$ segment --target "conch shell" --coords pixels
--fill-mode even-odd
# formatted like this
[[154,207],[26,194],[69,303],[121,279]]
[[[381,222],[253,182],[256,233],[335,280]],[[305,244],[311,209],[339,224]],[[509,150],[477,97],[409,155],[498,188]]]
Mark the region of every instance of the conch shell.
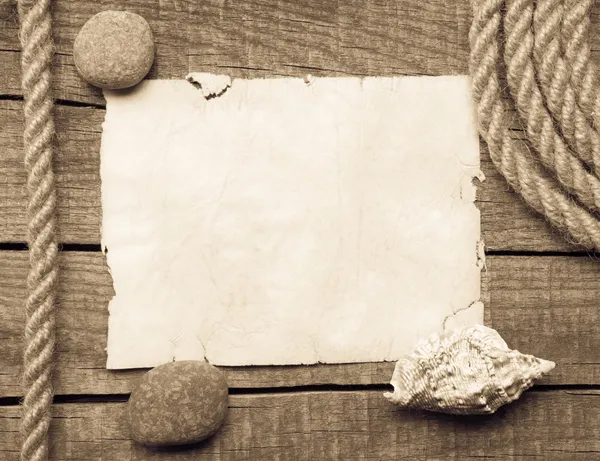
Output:
[[395,404],[405,408],[415,408],[454,414],[492,414],[500,407],[515,400],[539,378],[550,371],[555,367],[555,363],[509,349],[506,343],[495,330],[479,325],[468,328],[463,328],[440,334],[435,334],[420,342],[407,357],[397,362],[391,381],[395,391],[384,394],[386,398]]

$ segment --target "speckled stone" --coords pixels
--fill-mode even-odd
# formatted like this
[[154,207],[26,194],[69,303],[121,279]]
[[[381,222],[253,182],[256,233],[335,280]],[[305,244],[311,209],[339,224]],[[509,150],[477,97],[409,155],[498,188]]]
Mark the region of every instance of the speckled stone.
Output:
[[226,416],[228,407],[228,388],[223,373],[210,364],[200,361],[182,361],[167,363],[151,370],[143,377],[129,399],[129,418],[131,437],[137,442],[150,446],[182,445],[201,441],[213,435],[221,426]]
[[109,89],[127,88],[136,84],[141,81],[151,68],[154,58],[154,44],[153,35],[149,25],[144,18],[134,13],[123,11],[105,11],[95,15],[86,22],[75,39],[73,49],[74,63],[81,77],[92,85],[102,88]]

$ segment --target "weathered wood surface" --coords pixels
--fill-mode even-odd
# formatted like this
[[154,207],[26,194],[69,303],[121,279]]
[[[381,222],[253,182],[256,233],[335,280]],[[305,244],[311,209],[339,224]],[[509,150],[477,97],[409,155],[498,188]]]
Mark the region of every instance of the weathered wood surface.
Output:
[[[239,77],[284,75],[301,76],[310,73],[317,75],[436,75],[466,73],[468,57],[467,36],[470,18],[469,1],[351,0],[342,2],[251,0],[240,2],[173,0],[154,0],[127,4],[127,8],[147,17],[156,34],[157,56],[150,78],[182,78],[190,69],[226,73]],[[98,155],[103,110],[91,108],[59,108],[57,112],[58,156],[56,168],[58,173],[61,240],[67,242],[98,243],[100,214],[99,196]],[[507,187],[483,154],[483,169],[488,179],[481,187],[479,195],[484,239],[490,250],[566,251],[575,249],[550,229],[543,219],[532,212]],[[24,240],[24,204],[25,196],[19,136],[21,125],[19,101],[4,101],[0,107],[0,151],[0,177],[8,178],[0,186],[0,242],[20,242]],[[54,1],[55,37],[57,51],[55,63],[56,95],[62,101],[103,106],[104,100],[99,91],[88,86],[77,77],[71,55],[72,42],[80,26],[93,14],[101,10],[124,7],[120,1],[82,2]],[[0,3],[0,95],[19,96],[19,47],[17,39],[17,22],[14,2]],[[594,47],[600,49],[600,38],[594,36]],[[593,14],[594,24],[599,16]]]
[[[95,13],[109,9],[126,9],[143,15],[149,22],[155,35],[157,47],[156,61],[149,78],[183,78],[190,70],[230,74],[234,77],[323,75],[425,75],[466,74],[468,70],[468,34],[471,17],[469,0],[355,0],[333,1],[311,0],[246,0],[242,2],[217,0],[149,0],[124,2],[120,0],[87,1],[55,0],[53,4],[54,33],[56,48],[55,70],[56,96],[62,100],[98,104],[105,103],[99,91],[85,84],[77,77],[72,58],[72,43],[80,27]],[[0,2],[0,67],[3,71],[0,94],[20,95],[18,55],[16,0]],[[592,27],[596,29],[600,21],[598,4],[592,14]],[[592,47],[594,51],[600,50],[600,36],[592,33]]]
[[[93,461],[160,460],[360,460],[471,461],[480,460],[593,461],[600,459],[600,392],[595,390],[533,391],[492,417],[464,419],[440,415],[399,412],[389,405],[378,391],[280,392],[282,387],[326,385],[369,385],[389,382],[393,363],[233,368],[226,369],[230,385],[266,393],[231,396],[231,413],[224,431],[198,448],[172,452],[149,451],[131,443],[127,432],[124,403],[102,402],[104,394],[126,394],[143,371],[110,372],[104,369],[108,302],[114,291],[102,254],[93,252],[66,252],[61,254],[62,275],[59,292],[57,372],[55,381],[58,394],[98,394],[96,403],[56,404],[51,437],[53,460]],[[205,0],[86,1],[54,0],[55,58],[55,94],[57,98],[57,157],[55,165],[59,189],[61,242],[99,244],[100,211],[99,146],[105,102],[100,92],[83,83],[76,75],[71,54],[72,42],[79,28],[92,14],[105,9],[128,9],[147,17],[156,35],[157,58],[149,78],[182,78],[190,70],[230,74],[234,77],[305,76],[429,75],[466,74],[468,57],[469,0],[249,0],[239,1]],[[496,256],[487,257],[488,272],[482,275],[486,324],[498,329],[512,347],[557,361],[557,368],[543,383],[549,385],[600,385],[600,284],[600,263],[588,256]],[[22,113],[16,0],[0,1],[0,244],[25,241],[25,181],[21,152]],[[576,249],[548,227],[544,220],[526,208],[495,171],[483,147],[482,168],[487,178],[477,193],[486,248],[493,251],[570,252]],[[23,251],[0,251],[0,397],[18,396],[27,256]],[[0,405],[0,460],[18,460],[18,407]],[[600,63],[600,34],[592,34],[593,58]],[[592,13],[593,30],[600,30],[599,4]]]
[[[55,65],[57,97],[65,100],[102,104],[101,94],[80,81],[75,72],[72,57],[72,44],[78,30],[90,16],[100,11],[113,8],[129,10],[140,14],[148,20],[154,32],[157,46],[155,65],[150,73],[150,78],[183,78],[190,70],[231,74],[236,77],[286,75],[303,76],[307,73],[315,75],[389,75],[393,74],[428,75],[467,73],[467,35],[470,22],[470,8],[468,0],[447,1],[443,0],[358,0],[333,1],[311,0],[248,0],[241,2],[214,0],[149,0],[130,2],[107,0],[101,2],[54,0],[53,5],[54,33],[57,53]],[[20,94],[17,58],[18,45],[15,1],[0,4],[0,20],[4,23],[0,32],[0,68],[5,70],[6,76],[0,84],[0,94]]]
[[[487,259],[488,272],[484,273],[483,294],[487,324],[499,330],[511,347],[558,362],[555,371],[542,382],[549,384],[600,384],[600,312],[597,301],[600,297],[600,263],[587,257],[520,257],[494,256]],[[126,394],[143,371],[110,372],[104,369],[106,357],[107,305],[113,294],[111,279],[101,253],[66,252],[61,255],[62,275],[59,290],[58,337],[58,368],[55,380],[58,394]],[[230,387],[273,387],[330,384],[362,385],[388,383],[393,369],[393,363],[367,363],[369,364],[226,368]],[[3,311],[0,332],[0,396],[20,395],[19,378],[21,358],[23,314],[22,301],[25,294],[25,276],[28,262],[26,252],[0,252],[0,304]]]
[[[62,242],[71,242],[99,244],[101,215],[100,194],[99,155],[101,127],[104,117],[104,109],[60,106],[56,109],[57,133],[56,137],[57,155],[55,166],[59,197],[60,234]],[[483,238],[489,250],[569,251],[575,248],[554,232],[546,222],[523,204],[493,167],[484,149],[482,155],[482,169],[487,179],[479,185],[478,204],[481,211]],[[25,208],[26,200],[25,173],[22,162],[22,101],[0,101],[0,171],[0,242],[25,242]]]
[[[600,419],[600,395],[559,391],[527,393],[520,401],[501,409],[496,415],[480,417],[460,417],[399,411],[385,400],[380,391],[358,392],[319,392],[255,395],[235,395],[230,397],[230,411],[225,426],[214,438],[196,447],[183,449],[149,450],[131,442],[128,435],[125,403],[55,404],[53,426],[51,432],[52,447],[51,460],[64,461],[148,461],[152,460],[205,461],[255,460],[282,461],[476,461],[487,460],[510,461],[597,461],[600,457],[600,447],[598,423]],[[6,461],[18,461],[18,410],[14,407],[0,407],[0,458]]]

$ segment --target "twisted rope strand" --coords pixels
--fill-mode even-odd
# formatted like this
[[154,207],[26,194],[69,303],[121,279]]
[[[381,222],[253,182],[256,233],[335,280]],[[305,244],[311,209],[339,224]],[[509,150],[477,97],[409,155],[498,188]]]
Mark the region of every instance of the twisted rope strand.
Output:
[[588,248],[600,248],[600,222],[571,200],[539,164],[525,153],[509,135],[506,113],[507,109],[502,101],[497,68],[500,48],[498,40],[501,18],[500,10],[505,0],[472,0],[473,20],[469,36],[471,52],[469,65],[471,77],[472,94],[477,107],[479,132],[488,145],[492,161],[511,186],[522,195],[527,204],[539,212],[544,214],[553,225],[571,235],[576,242]]
[[51,67],[53,52],[50,6],[50,0],[19,0],[18,7],[21,25],[20,38],[22,49],[22,85],[24,97],[24,148],[29,198],[27,211],[28,223],[28,240],[30,255],[30,269],[27,280],[28,296],[26,303],[25,349],[23,378],[25,390],[21,428],[23,437],[21,461],[44,461],[48,459],[48,431],[51,419],[50,410],[53,397],[52,376],[55,335],[55,292],[58,275],[58,249],[56,237],[56,192],[52,167],[52,138],[54,131],[52,112],[53,101],[51,95]]
[[600,94],[597,90],[596,68],[590,58],[591,52],[589,41],[590,19],[589,14],[595,0],[565,0],[564,11],[561,27],[561,47],[564,59],[570,71],[570,81],[575,94],[578,105],[585,116],[596,128],[600,128]]
[[532,55],[533,47],[532,19],[533,15],[533,0],[507,0],[507,10],[505,18],[506,43],[504,56],[507,69],[507,77],[509,88],[517,107],[518,111],[526,125],[526,132],[531,143],[537,151],[544,166],[554,174],[565,189],[574,195],[587,207],[594,210],[600,210],[600,180],[586,170],[580,160],[570,152],[561,137],[556,131],[553,120],[546,108],[535,77]]
[[576,93],[571,80],[571,70],[563,58],[560,44],[562,19],[564,15],[563,0],[538,0],[535,9],[533,17],[534,33],[534,48],[535,70],[540,83],[541,91],[549,110],[556,121],[569,146],[579,158],[594,168],[597,177],[600,177],[600,135],[592,125],[577,103]]

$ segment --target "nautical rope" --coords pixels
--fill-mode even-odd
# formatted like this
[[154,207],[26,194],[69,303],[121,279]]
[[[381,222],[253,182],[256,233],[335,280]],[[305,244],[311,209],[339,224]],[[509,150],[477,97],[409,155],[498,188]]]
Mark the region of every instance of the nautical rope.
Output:
[[546,108],[536,80],[533,61],[534,36],[532,31],[533,13],[533,0],[507,0],[507,10],[505,18],[505,58],[509,88],[519,113],[524,121],[528,139],[539,154],[543,165],[554,174],[562,186],[569,192],[573,194],[587,207],[594,210],[600,210],[600,179],[587,171],[581,162],[567,147],[560,134],[556,131],[553,119]]
[[565,0],[561,28],[561,47],[567,67],[570,71],[570,79],[571,85],[575,92],[576,99],[579,107],[588,120],[596,127],[600,127],[600,93],[596,88],[596,70],[590,58],[591,51],[589,43],[590,13],[594,0]]
[[22,421],[21,427],[23,437],[21,461],[42,461],[48,458],[48,431],[51,419],[50,408],[53,399],[52,376],[55,335],[55,291],[58,275],[58,250],[56,234],[56,192],[52,164],[53,155],[52,140],[54,129],[52,116],[51,69],[53,50],[51,31],[50,0],[18,0],[18,10],[20,21],[20,38],[22,49],[22,86],[24,98],[24,149],[29,199],[27,211],[30,264],[27,285],[24,367],[23,375],[24,393]]
[[557,122],[562,133],[573,152],[581,159],[594,168],[597,177],[600,170],[600,135],[592,125],[589,115],[584,114],[577,102],[577,98],[571,75],[571,66],[563,59],[561,47],[561,35],[562,21],[565,14],[563,0],[538,0],[534,12],[534,54],[538,79],[548,108]]
[[508,130],[507,108],[501,96],[498,72],[499,56],[499,36],[501,21],[501,9],[505,0],[472,0],[473,20],[469,36],[471,50],[469,63],[472,93],[477,108],[479,133],[487,143],[492,161],[513,188],[522,195],[526,203],[545,216],[556,227],[566,232],[578,243],[588,248],[600,248],[600,222],[587,211],[572,200],[526,149],[524,145],[511,138]]
[[[22,461],[45,461],[48,457],[48,432],[53,391],[51,381],[53,367],[55,290],[58,276],[56,226],[56,193],[52,168],[52,139],[54,128],[52,119],[51,68],[53,49],[51,35],[50,0],[18,0],[21,25],[22,63],[25,122],[24,135],[25,164],[28,174],[27,185],[30,197],[28,207],[28,238],[31,268],[28,277],[27,320],[25,329],[23,431]],[[560,48],[564,54],[564,64],[560,64],[555,37],[544,36],[543,15],[538,15],[539,37],[551,48],[534,50],[534,42],[531,30],[532,0],[510,0],[507,16],[507,43],[505,56],[509,83],[520,113],[527,122],[527,132],[545,166],[555,173],[560,183],[591,208],[600,209],[600,182],[587,171],[555,130],[535,78],[532,56],[535,51],[542,87],[552,114],[567,127],[562,134],[584,161],[597,165],[597,156],[586,148],[593,145],[590,123],[598,126],[600,99],[594,89],[594,69],[590,62],[587,38],[589,26],[587,15],[589,1],[566,0],[573,8],[565,8],[563,15],[550,16],[552,30],[556,29],[557,17],[562,16]],[[472,90],[477,107],[480,134],[488,145],[493,162],[514,189],[521,193],[528,204],[548,218],[552,224],[567,232],[579,243],[589,248],[600,248],[600,221],[574,202],[526,149],[509,135],[506,104],[502,101],[498,76],[500,13],[504,0],[472,0],[474,17],[470,33]],[[552,77],[547,71],[553,65],[565,71],[569,76]],[[556,94],[557,88],[573,88],[574,95],[567,94],[561,99]],[[579,109],[565,108],[573,95]],[[589,124],[583,125],[578,110]]]

